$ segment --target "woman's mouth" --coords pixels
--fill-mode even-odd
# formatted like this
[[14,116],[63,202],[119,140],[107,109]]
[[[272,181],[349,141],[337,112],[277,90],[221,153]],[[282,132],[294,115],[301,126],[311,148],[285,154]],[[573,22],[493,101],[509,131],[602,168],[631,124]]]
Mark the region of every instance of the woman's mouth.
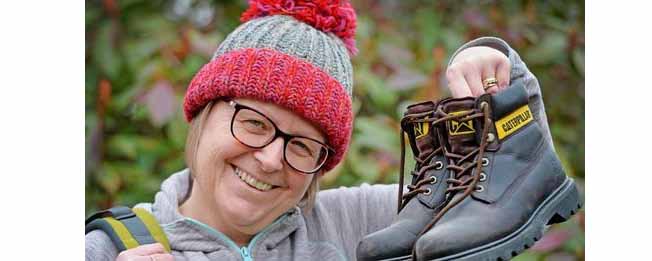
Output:
[[251,187],[256,189],[260,191],[268,191],[274,188],[279,187],[264,182],[259,180],[258,180],[251,175],[235,166],[233,166],[235,174],[245,183]]

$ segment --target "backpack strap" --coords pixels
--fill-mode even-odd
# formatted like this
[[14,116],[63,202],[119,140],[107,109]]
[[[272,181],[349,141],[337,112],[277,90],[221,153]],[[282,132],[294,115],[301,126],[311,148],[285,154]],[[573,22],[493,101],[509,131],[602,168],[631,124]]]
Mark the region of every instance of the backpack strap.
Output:
[[167,237],[153,215],[143,208],[135,208],[131,209],[123,206],[118,206],[95,213],[88,218],[85,223],[85,233],[98,229],[103,231],[109,236],[116,247],[118,248],[119,252],[136,247],[141,245],[155,243],[157,242],[162,244],[167,252],[170,253],[170,246]]

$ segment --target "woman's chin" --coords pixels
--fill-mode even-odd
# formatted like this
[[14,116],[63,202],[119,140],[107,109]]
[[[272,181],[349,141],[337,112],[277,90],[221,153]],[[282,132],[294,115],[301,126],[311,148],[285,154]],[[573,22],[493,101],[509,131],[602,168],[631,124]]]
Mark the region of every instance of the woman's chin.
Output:
[[[262,206],[258,204],[253,204],[247,200],[235,198],[236,199],[227,200],[224,208],[226,216],[234,225],[241,227],[258,227],[262,225],[264,227],[262,223],[266,223],[265,221],[271,214],[271,209],[267,208],[270,206]],[[271,218],[272,221],[276,218]]]

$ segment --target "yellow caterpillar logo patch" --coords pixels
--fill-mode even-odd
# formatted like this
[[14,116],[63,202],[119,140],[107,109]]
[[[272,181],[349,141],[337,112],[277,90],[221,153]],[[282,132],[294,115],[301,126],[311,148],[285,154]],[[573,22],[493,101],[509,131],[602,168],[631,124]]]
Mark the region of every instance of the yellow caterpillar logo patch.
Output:
[[[427,122],[418,122],[420,123],[416,123],[414,127],[414,132],[416,136],[416,139],[418,139],[425,136],[429,133],[429,123]],[[427,120],[428,118],[429,117],[424,118]]]
[[495,123],[496,128],[499,139],[503,139],[505,137],[513,133],[519,129],[523,127],[528,123],[532,121],[533,117],[528,105],[525,105],[514,111],[508,115],[502,118]]
[[[449,135],[457,135],[470,134],[475,132],[475,131],[472,120],[464,121],[462,122],[454,120],[451,120],[447,122],[447,126],[449,131]],[[458,115],[469,111],[459,111],[457,112],[451,112],[450,114],[454,115]]]

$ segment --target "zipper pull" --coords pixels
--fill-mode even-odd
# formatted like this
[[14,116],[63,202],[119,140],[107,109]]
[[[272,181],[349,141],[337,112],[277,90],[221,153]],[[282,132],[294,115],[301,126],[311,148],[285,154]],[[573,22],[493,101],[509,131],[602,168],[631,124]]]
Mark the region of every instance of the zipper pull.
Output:
[[251,256],[247,247],[242,247],[241,250],[241,256],[242,256],[244,261],[253,261],[252,257]]

